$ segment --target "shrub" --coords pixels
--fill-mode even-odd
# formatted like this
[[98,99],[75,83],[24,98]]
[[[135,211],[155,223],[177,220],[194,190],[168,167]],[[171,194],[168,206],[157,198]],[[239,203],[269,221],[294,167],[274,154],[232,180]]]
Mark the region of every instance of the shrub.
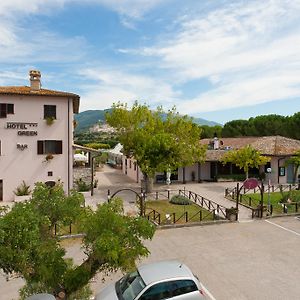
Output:
[[77,189],[78,192],[83,192],[90,191],[91,189],[91,184],[86,183],[86,182],[81,179],[80,179],[76,181]]
[[30,187],[31,186],[26,185],[25,181],[23,180],[21,184],[18,186],[14,192],[15,195],[17,196],[21,196],[30,195],[31,192]]
[[193,203],[189,200],[190,199],[186,197],[181,195],[176,195],[172,196],[172,197],[170,201],[170,203],[180,205],[189,205]]
[[90,148],[99,150],[97,149],[110,149],[110,146],[107,144],[101,143],[97,143],[93,142],[95,143],[90,143],[84,144],[84,146]]

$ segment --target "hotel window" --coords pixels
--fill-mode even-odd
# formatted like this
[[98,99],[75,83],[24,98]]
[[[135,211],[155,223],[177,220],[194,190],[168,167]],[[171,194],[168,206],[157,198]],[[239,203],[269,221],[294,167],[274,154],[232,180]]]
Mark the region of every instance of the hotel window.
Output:
[[44,119],[51,118],[56,119],[56,105],[44,105]]
[[0,103],[0,118],[6,118],[7,116],[7,114],[14,114],[14,104],[2,103]]
[[37,141],[37,153],[40,154],[62,154],[62,141],[58,140],[45,140],[43,141]]

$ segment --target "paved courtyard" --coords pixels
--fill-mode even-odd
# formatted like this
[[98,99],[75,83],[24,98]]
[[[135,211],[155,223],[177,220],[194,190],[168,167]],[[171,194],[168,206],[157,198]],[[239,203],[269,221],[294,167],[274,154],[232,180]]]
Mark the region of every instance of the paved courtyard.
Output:
[[[139,183],[137,183],[123,174],[120,170],[114,169],[108,166],[106,166],[99,172],[97,172],[96,177],[99,183],[98,188],[94,190],[94,197],[87,197],[87,204],[93,206],[100,202],[107,201],[107,193],[109,189],[111,195],[115,192],[123,188],[130,188],[140,192],[141,187]],[[232,182],[213,182],[191,183],[182,184],[173,182],[170,186],[162,184],[154,184],[153,189],[156,190],[166,191],[168,189],[175,190],[184,189],[188,191],[192,191],[204,197],[228,208],[235,206],[235,203],[224,198],[225,188],[232,188],[236,186],[236,183]],[[134,193],[125,191],[117,194],[124,199],[125,211],[131,211],[136,209],[135,205],[131,203],[134,198]],[[251,219],[251,210],[241,206],[239,208],[239,221],[247,221]]]

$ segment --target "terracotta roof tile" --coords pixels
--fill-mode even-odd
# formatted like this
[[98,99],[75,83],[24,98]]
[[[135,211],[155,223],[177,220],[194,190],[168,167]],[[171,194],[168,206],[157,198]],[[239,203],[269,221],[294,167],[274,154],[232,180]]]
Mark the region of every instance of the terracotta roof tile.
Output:
[[[296,151],[300,150],[300,141],[280,136],[266,136],[264,137],[251,137],[229,138],[220,138],[219,143],[221,147],[217,150],[207,150],[207,160],[219,160],[227,149],[239,149],[246,146],[246,145],[250,145],[254,148],[259,151],[264,155],[277,156],[288,156],[293,155]],[[199,142],[204,145],[209,145],[214,140],[210,139],[203,139]]]
[[78,114],[80,96],[76,94],[60,91],[50,90],[46,89],[32,90],[30,87],[26,86],[3,86],[1,87],[0,88],[0,95],[23,95],[28,96],[26,95],[35,96],[42,96],[63,97],[73,98],[74,112]]

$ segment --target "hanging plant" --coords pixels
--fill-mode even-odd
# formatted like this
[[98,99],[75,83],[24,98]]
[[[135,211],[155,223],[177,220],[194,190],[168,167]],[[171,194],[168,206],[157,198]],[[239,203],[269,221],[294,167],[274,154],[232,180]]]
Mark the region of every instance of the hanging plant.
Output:
[[53,159],[55,157],[51,154],[47,154],[45,158],[45,159],[47,162]]
[[47,126],[48,125],[52,125],[54,122],[55,118],[53,116],[51,117],[47,117],[45,118]]

